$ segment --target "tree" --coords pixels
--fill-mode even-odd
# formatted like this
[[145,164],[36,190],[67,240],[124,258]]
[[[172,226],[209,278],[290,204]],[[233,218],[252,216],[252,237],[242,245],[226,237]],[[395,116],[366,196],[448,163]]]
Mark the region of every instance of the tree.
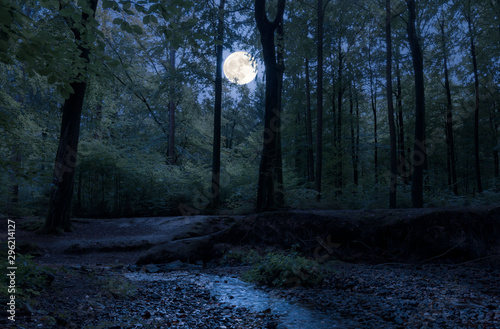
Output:
[[[174,99],[174,88],[175,87],[171,86],[170,91],[168,108],[169,114],[169,122],[168,145],[168,160],[169,164],[174,165],[176,161],[175,150],[175,117],[176,105]],[[170,50],[170,69],[173,75],[175,68],[175,59],[176,51],[173,47]]]
[[317,89],[316,93],[317,99],[317,115],[316,138],[316,167],[315,188],[317,192],[317,197],[318,203],[321,199],[322,176],[323,150],[323,39],[324,29],[323,25],[324,17],[324,8],[322,0],[318,0],[317,7],[317,18],[318,22],[317,29]]
[[[87,85],[87,81],[84,72],[80,72],[74,81],[70,85],[73,91],[65,101],[62,107],[62,122],[58,150],[56,156],[53,180],[53,186],[50,195],[49,209],[43,230],[46,232],[52,232],[69,231],[71,228],[70,215],[73,192],[74,172],[76,165],[76,160],[80,128],[81,113]],[[89,45],[85,42],[91,30],[87,30],[87,26],[90,20],[94,19],[96,9],[98,0],[88,0],[85,4],[87,7],[81,13],[81,22],[69,22],[76,43],[80,52],[80,57],[85,63],[89,63],[90,50]],[[83,29],[78,28],[78,24],[82,25]]]
[[398,156],[399,164],[398,171],[402,178],[404,184],[408,184],[409,175],[407,165],[407,161],[405,155],[405,131],[403,114],[402,91],[401,77],[400,58],[400,51],[398,46],[397,50],[396,61],[396,78],[397,90],[396,95],[397,105],[397,113],[398,135]]
[[275,173],[281,172],[282,163],[278,161],[279,130],[281,129],[281,115],[280,102],[281,88],[279,63],[277,61],[275,39],[275,32],[279,26],[283,24],[283,18],[285,6],[285,0],[278,0],[277,7],[277,12],[274,20],[270,21],[267,17],[265,5],[267,0],[255,0],[255,17],[258,29],[260,33],[266,74],[265,107],[264,120],[263,149],[259,169],[259,173],[257,203],[257,210],[261,211],[279,206],[276,196],[276,188],[279,181]]
[[446,108],[446,117],[445,126],[447,150],[447,164],[449,181],[449,185],[454,194],[457,195],[458,193],[457,177],[456,172],[455,145],[453,127],[453,106],[450,86],[448,64],[448,54],[445,30],[445,24],[444,19],[439,22],[439,26],[441,34],[441,43],[443,54],[443,64],[445,84],[444,85],[446,92],[447,105]]
[[417,208],[423,207],[424,168],[426,163],[427,157],[426,149],[425,112],[424,72],[423,59],[422,51],[416,27],[417,17],[415,0],[406,0],[409,15],[409,19],[407,23],[407,31],[413,65],[415,85],[415,124],[414,145],[412,161],[413,170],[412,181],[412,189],[411,193],[412,207]]
[[306,151],[307,155],[307,176],[309,182],[315,182],[314,167],[313,144],[312,124],[311,103],[311,95],[309,67],[309,61],[306,57],[305,64],[305,80],[306,102],[306,125],[307,143],[307,147]]
[[215,209],[219,204],[220,186],[220,158],[221,136],[221,122],[222,100],[222,65],[224,30],[224,12],[225,0],[220,0],[218,11],[218,19],[216,53],[216,66],[215,89],[214,121],[213,151],[212,158],[212,205]]
[[372,56],[372,44],[373,43],[369,42],[368,51],[368,60],[370,92],[371,107],[373,115],[373,128],[374,150],[373,156],[374,172],[374,176],[375,184],[378,184],[378,168],[379,164],[378,147],[378,130],[377,107],[377,94],[375,72],[375,68],[372,67],[373,63]]
[[464,10],[464,15],[467,23],[470,41],[470,52],[473,66],[475,98],[474,117],[474,154],[475,174],[478,192],[478,193],[482,193],[483,189],[481,175],[481,168],[479,144],[479,114],[480,102],[479,81],[476,48],[476,28],[473,20],[472,5],[470,0],[469,0]]
[[391,24],[392,17],[391,16],[391,0],[386,0],[386,14],[385,23],[386,29],[386,89],[388,108],[388,119],[390,134],[390,168],[391,174],[390,178],[389,205],[390,208],[396,208],[397,169],[397,154],[396,135],[393,100],[392,73],[392,47]]

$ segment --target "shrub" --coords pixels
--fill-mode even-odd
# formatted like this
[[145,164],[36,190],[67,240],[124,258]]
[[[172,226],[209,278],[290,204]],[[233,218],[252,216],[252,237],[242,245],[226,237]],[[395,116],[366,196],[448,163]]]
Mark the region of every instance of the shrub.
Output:
[[323,276],[319,270],[319,264],[315,261],[300,256],[293,248],[290,252],[284,253],[267,253],[261,260],[254,264],[252,268],[244,274],[244,279],[248,281],[278,287],[313,286],[321,284],[323,280]]
[[[31,297],[39,295],[41,290],[50,285],[54,278],[54,270],[46,266],[41,266],[37,264],[32,260],[32,256],[26,256],[18,253],[16,256],[16,264],[15,291],[16,299],[28,302]],[[6,287],[9,286],[9,277],[5,276],[3,279]],[[7,294],[7,289],[3,289],[1,294],[4,298],[9,296]],[[4,269],[8,266],[5,262]]]

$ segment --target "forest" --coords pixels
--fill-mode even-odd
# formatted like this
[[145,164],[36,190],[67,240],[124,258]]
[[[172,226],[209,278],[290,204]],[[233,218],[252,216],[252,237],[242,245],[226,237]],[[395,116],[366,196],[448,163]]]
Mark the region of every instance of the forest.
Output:
[[[500,328],[500,143],[500,0],[198,0],[0,0],[0,191],[0,249],[3,253],[0,296],[2,328],[229,328],[233,329],[430,328]],[[257,78],[244,85],[226,75],[225,58],[242,50],[257,61]]]
[[[212,214],[242,214],[282,208],[319,209],[363,209],[485,205],[498,203],[500,171],[498,137],[500,98],[500,6],[499,0],[381,1],[308,0],[294,1],[235,1],[143,0],[74,0],[2,1],[0,9],[0,146],[3,156],[0,161],[0,213],[12,216],[34,215],[47,217],[47,229],[68,228],[70,217],[102,218]],[[222,59],[237,49],[251,53],[259,63],[258,79],[247,85],[236,85],[221,75]]]

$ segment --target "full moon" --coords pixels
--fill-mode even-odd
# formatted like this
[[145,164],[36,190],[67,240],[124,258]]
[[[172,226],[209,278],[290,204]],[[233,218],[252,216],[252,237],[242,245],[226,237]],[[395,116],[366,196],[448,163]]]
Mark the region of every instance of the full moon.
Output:
[[231,54],[227,57],[224,63],[223,68],[224,73],[227,78],[232,82],[241,85],[246,84],[252,81],[256,77],[257,73],[257,65],[254,58],[248,53],[243,51],[239,51]]

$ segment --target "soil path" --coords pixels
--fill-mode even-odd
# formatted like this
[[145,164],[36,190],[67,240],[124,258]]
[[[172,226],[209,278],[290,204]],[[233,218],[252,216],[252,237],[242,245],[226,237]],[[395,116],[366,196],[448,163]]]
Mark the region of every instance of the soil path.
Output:
[[[36,261],[41,264],[102,265],[134,264],[146,250],[156,245],[171,241],[206,235],[225,229],[242,217],[195,216],[183,217],[185,216],[173,217],[122,218],[114,219],[81,219],[77,218],[72,220],[74,230],[60,235],[48,235],[40,234],[35,231],[25,229],[39,225],[42,219],[32,219],[24,218],[16,219],[16,240],[18,251],[22,253],[24,248],[26,252],[35,251],[39,256]],[[0,236],[6,236],[6,224],[0,228]]]

